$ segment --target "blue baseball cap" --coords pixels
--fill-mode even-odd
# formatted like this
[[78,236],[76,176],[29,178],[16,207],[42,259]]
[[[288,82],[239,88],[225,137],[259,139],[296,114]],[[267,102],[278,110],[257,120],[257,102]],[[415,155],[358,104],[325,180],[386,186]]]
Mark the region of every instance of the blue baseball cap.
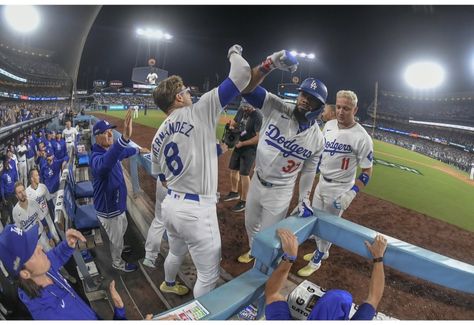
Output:
[[95,124],[93,128],[93,132],[94,136],[104,133],[107,130],[116,128],[116,126],[111,124],[105,120],[100,120]]
[[353,299],[351,294],[344,290],[335,289],[326,292],[317,302],[313,309],[308,317],[308,320],[348,320],[349,318],[351,308]]
[[50,148],[47,148],[46,151],[46,156],[49,157],[54,155],[54,151]]
[[0,235],[0,259],[7,270],[12,275],[17,276],[25,264],[32,256],[36,248],[38,241],[38,224],[35,225],[27,231],[25,231],[17,227],[13,224],[8,224]]

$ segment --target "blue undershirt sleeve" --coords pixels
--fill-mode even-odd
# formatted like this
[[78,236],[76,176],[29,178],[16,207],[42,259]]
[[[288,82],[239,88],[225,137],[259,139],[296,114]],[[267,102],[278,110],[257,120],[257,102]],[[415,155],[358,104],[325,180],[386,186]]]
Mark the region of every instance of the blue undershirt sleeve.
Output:
[[266,90],[262,87],[261,86],[257,86],[257,88],[253,91],[250,93],[241,95],[251,104],[251,105],[257,108],[262,108],[263,106],[266,95]]
[[234,98],[240,94],[239,90],[238,89],[235,85],[230,78],[226,78],[218,87],[218,94],[220,103],[222,107],[223,107],[230,103]]

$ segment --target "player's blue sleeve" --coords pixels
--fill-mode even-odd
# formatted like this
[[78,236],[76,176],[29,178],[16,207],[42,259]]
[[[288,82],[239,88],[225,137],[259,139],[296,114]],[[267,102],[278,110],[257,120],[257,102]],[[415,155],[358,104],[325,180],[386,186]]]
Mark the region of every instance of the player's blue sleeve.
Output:
[[110,172],[117,162],[122,152],[128,145],[129,141],[125,141],[122,136],[111,146],[111,147],[107,152],[99,156],[94,156],[91,162],[92,168],[98,175],[102,175]]
[[69,246],[66,241],[61,241],[58,245],[48,252],[46,254],[49,258],[52,264],[54,269],[59,270],[70,258],[72,256],[74,252],[74,248],[69,247]]
[[266,90],[262,87],[261,86],[257,86],[257,88],[253,91],[250,93],[241,95],[251,104],[251,105],[257,108],[262,108],[263,106],[266,95]]
[[286,301],[275,301],[265,306],[265,316],[266,320],[292,320],[292,319],[288,304]]
[[240,94],[239,90],[238,89],[235,85],[230,78],[226,78],[218,87],[218,94],[220,103],[222,107],[223,107],[230,103],[234,98]]
[[126,312],[125,307],[120,308],[116,307],[114,307],[114,311],[113,320],[127,320],[126,316]]
[[119,158],[120,161],[124,159],[128,158],[135,155],[139,153],[139,148],[131,147],[126,147],[122,152]]
[[362,303],[364,304],[361,304],[356,312],[351,319],[352,320],[371,320],[375,317],[376,312],[374,308],[371,304],[367,303]]

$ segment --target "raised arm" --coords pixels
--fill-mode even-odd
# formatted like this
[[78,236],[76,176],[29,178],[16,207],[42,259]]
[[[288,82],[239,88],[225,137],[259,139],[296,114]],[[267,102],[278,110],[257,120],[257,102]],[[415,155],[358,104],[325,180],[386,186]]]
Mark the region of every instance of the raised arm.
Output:
[[366,302],[372,305],[376,310],[383,295],[385,284],[385,280],[383,260],[383,256],[385,252],[387,245],[387,240],[383,235],[378,234],[375,238],[373,245],[366,241],[364,242],[374,258],[374,263],[371,278],[370,280],[368,298],[367,296]]

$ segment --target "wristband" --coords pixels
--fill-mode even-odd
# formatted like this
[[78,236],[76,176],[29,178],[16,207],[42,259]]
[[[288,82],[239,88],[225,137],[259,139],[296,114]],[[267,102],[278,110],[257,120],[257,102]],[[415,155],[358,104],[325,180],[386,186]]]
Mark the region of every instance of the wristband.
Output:
[[266,60],[262,62],[259,68],[260,71],[264,74],[266,74],[273,70],[273,63],[271,59],[269,58],[266,59]]
[[373,263],[383,262],[383,257],[377,257],[379,258],[374,258],[373,261]]
[[352,185],[354,186],[350,189],[352,190],[356,193],[358,193],[360,190],[358,186],[356,185]]
[[366,173],[361,173],[358,178],[364,185],[364,186],[368,186],[367,185],[370,179],[370,176]]
[[297,257],[295,256],[288,255],[285,251],[285,254],[284,252],[281,258],[284,261],[286,261],[290,263],[294,263],[295,262]]

